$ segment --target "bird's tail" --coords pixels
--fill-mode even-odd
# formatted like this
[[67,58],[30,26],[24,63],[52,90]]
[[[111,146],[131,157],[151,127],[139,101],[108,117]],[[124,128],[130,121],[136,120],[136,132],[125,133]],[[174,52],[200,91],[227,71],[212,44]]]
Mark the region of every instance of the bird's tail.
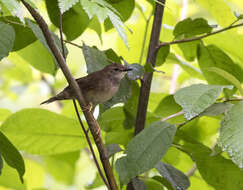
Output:
[[54,96],[52,97],[47,100],[42,102],[40,105],[45,104],[51,103],[52,102],[58,100],[56,96]]

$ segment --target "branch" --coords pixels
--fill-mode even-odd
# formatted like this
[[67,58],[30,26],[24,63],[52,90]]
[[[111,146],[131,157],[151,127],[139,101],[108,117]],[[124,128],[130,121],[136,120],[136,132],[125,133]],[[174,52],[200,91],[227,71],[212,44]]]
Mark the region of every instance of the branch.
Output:
[[208,37],[222,32],[235,28],[242,26],[243,26],[243,23],[238,23],[240,24],[232,25],[231,25],[222,29],[206,34],[200,36],[189,38],[177,40],[169,42],[161,42],[157,47],[157,49],[161,48],[161,47],[174,44],[178,44],[188,42],[199,40],[204,39],[202,38],[206,38]]
[[[73,98],[73,103],[77,117],[82,129],[88,143],[89,148],[93,158],[96,166],[98,170],[99,174],[101,177],[103,181],[109,190],[110,190],[110,187],[103,173],[99,164],[93,148],[92,145],[91,141],[89,137],[88,132],[85,128],[81,119],[77,106],[76,102]],[[62,54],[65,60],[65,51],[64,47],[63,34],[62,15],[61,11],[59,11],[59,26],[60,38],[62,49]],[[61,102],[59,101],[58,101],[59,103]]]
[[62,55],[55,43],[47,24],[46,23],[36,10],[23,0],[21,0],[21,1],[36,21],[41,29],[48,45],[56,59],[62,71],[70,86],[73,91],[76,98],[77,99],[80,106],[81,107],[90,129],[97,147],[99,152],[101,161],[103,165],[111,190],[117,190],[118,188],[110,165],[108,156],[107,155],[107,150],[106,150],[103,142],[99,134],[99,125],[91,113],[88,109],[84,109],[88,106],[77,83],[73,77],[65,62],[65,60]]
[[[137,134],[144,129],[147,109],[149,97],[153,73],[145,73],[143,79],[143,84],[142,82],[139,98],[136,120],[135,135]],[[147,57],[146,64],[150,64],[154,67],[156,59],[157,51],[156,47],[159,45],[159,40],[162,22],[162,19],[164,11],[164,6],[158,3],[156,3],[155,8],[153,25],[150,40],[149,48]],[[165,4],[165,0],[159,0],[160,3]]]

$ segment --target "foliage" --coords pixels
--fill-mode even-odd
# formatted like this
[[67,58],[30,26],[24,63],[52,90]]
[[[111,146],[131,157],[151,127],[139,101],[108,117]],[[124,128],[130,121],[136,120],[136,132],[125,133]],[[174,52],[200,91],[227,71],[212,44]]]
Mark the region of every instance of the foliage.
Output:
[[[133,70],[128,72],[122,81],[119,90],[113,98],[99,106],[94,113],[101,128],[101,133],[114,174],[120,189],[129,189],[131,184],[135,190],[169,190],[228,189],[239,190],[243,189],[243,156],[242,137],[243,91],[242,87],[243,77],[243,56],[241,50],[243,46],[242,27],[243,23],[243,2],[235,0],[197,0],[188,2],[187,17],[182,19],[180,15],[187,8],[182,6],[181,1],[166,1],[164,8],[163,23],[160,36],[161,43],[151,52],[156,54],[155,65],[145,64],[147,59],[155,9],[156,0],[51,0],[39,1],[25,0],[40,13],[48,24],[55,43],[61,52],[64,50],[67,64],[74,76],[79,77],[101,69],[112,62],[122,63]],[[98,173],[90,156],[85,136],[81,130],[72,105],[70,101],[38,107],[40,102],[59,91],[67,84],[58,66],[58,62],[37,23],[29,15],[20,0],[0,0],[0,189],[19,189],[23,190],[36,189],[86,189],[105,188],[101,177]],[[139,102],[145,94],[140,94],[140,88],[152,74],[153,76],[144,130],[134,136]],[[62,30],[65,44],[63,48],[60,38],[60,12],[62,16]],[[85,128],[87,124],[81,115]],[[95,150],[98,159],[99,151]]]

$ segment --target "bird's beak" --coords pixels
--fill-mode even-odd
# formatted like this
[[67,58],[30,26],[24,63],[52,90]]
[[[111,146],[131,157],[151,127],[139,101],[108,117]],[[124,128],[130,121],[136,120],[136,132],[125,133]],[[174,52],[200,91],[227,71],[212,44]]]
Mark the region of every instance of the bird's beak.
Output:
[[134,69],[126,67],[123,71],[124,72],[130,71]]

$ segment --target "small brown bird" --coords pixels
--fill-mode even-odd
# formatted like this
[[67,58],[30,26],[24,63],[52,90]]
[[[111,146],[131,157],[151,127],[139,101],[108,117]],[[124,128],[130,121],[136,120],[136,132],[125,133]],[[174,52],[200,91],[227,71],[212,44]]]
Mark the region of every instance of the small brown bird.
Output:
[[[120,64],[114,63],[113,63],[100,70],[92,73],[84,77],[77,79],[76,80],[78,84],[82,91],[84,97],[87,103],[91,106],[92,106],[92,112],[93,110],[97,104],[103,103],[112,98],[118,90],[119,88],[121,79],[123,78],[127,71],[133,70]],[[40,104],[50,103],[57,100],[75,99],[74,94],[71,89],[69,85],[65,89],[58,94],[43,102]]]

